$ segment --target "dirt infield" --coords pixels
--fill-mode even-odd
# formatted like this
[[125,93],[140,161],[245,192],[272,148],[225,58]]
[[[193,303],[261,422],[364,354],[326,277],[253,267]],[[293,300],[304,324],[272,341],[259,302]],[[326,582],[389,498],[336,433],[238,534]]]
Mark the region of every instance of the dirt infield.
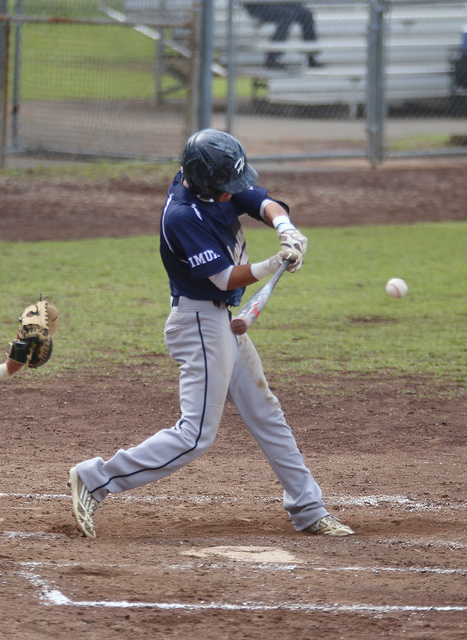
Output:
[[[467,220],[467,158],[462,160],[414,161],[388,163],[388,168],[373,170],[365,163],[359,162],[340,165],[332,163],[284,168],[279,165],[265,169],[259,166],[260,184],[268,188],[276,197],[290,204],[292,217],[297,225],[316,226],[340,226],[374,224],[408,224],[426,221]],[[0,178],[0,239],[10,241],[29,241],[82,239],[92,237],[116,237],[158,233],[160,215],[167,191],[168,184],[137,182],[125,177],[98,184],[84,180],[34,179],[25,184],[21,178]]]
[[[2,438],[0,504],[0,625],[2,637],[14,640],[76,639],[211,640],[307,640],[314,638],[368,640],[390,638],[463,640],[467,635],[466,389],[454,381],[385,375],[296,378],[291,385],[267,370],[272,389],[279,397],[307,462],[321,486],[330,511],[352,526],[357,535],[341,540],[309,537],[294,531],[282,506],[280,486],[231,404],[227,405],[217,440],[209,452],[177,474],[127,494],[108,497],[96,514],[98,539],[80,537],[71,514],[71,499],[66,485],[69,466],[94,455],[109,457],[118,447],[128,448],[179,418],[176,367],[163,383],[148,384],[138,370],[123,365],[114,377],[103,369],[89,374],[70,373],[58,380],[28,374],[0,383]],[[399,165],[375,172],[358,166],[281,172],[261,170],[262,182],[292,205],[293,219],[306,226],[400,223],[467,219],[467,163],[458,162]],[[15,241],[155,234],[166,186],[134,184],[130,179],[91,187],[86,183],[0,178],[0,239]],[[158,362],[149,362],[138,369],[154,370]]]

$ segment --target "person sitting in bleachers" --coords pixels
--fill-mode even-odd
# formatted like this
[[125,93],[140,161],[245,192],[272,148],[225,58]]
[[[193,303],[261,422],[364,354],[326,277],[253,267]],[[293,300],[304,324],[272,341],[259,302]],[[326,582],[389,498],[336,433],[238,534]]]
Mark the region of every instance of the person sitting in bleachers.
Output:
[[[313,15],[311,11],[300,2],[287,3],[273,2],[245,2],[244,7],[252,17],[263,22],[273,22],[277,27],[272,39],[275,42],[283,42],[287,40],[291,26],[295,23],[300,24],[304,41],[313,41],[317,39]],[[265,67],[272,69],[281,69],[286,67],[280,61],[281,52],[269,52],[266,58]],[[311,67],[321,66],[315,59],[314,55],[310,53],[308,59],[308,65]]]

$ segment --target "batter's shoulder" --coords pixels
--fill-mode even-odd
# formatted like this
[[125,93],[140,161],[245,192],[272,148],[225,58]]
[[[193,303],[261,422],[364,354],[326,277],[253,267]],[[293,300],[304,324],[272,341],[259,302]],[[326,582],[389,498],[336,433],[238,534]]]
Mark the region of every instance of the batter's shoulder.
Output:
[[198,227],[201,222],[202,224],[203,218],[202,211],[195,204],[189,203],[180,203],[174,202],[173,205],[168,207],[164,215],[166,224],[175,227],[181,227],[185,228],[194,226]]

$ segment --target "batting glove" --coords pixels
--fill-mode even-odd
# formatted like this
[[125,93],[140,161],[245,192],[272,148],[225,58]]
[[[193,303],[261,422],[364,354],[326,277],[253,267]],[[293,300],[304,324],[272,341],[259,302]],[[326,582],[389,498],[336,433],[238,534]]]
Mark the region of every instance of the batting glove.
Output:
[[303,258],[307,249],[307,238],[300,233],[290,221],[289,217],[284,215],[275,218],[273,222],[281,244],[281,249],[284,254],[291,253],[298,254],[298,258],[288,270],[288,271],[293,272],[299,269],[303,263]]
[[288,272],[292,273],[300,269],[303,263],[303,255],[295,251],[285,250],[286,251],[281,251],[279,255],[281,259],[281,261],[290,260],[292,263],[287,269]]

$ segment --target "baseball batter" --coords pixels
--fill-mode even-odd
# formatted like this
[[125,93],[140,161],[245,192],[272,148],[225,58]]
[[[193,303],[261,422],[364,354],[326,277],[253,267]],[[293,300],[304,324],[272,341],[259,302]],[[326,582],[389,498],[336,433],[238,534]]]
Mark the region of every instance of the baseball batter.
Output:
[[[285,258],[294,261],[288,270],[294,272],[302,266],[308,240],[290,222],[287,205],[271,198],[265,189],[255,185],[259,176],[248,162],[242,145],[234,137],[221,131],[206,129],[195,134],[186,143],[182,157],[182,167],[170,187],[161,220],[160,249],[162,260],[170,280],[171,308],[165,327],[165,340],[170,356],[180,365],[180,420],[170,428],[160,430],[140,444],[127,450],[119,449],[108,462],[100,456],[81,462],[70,470],[70,485],[73,501],[73,512],[82,533],[87,537],[96,538],[95,514],[100,502],[110,493],[118,493],[153,482],[178,470],[205,452],[214,442],[227,397],[235,404],[245,424],[257,442],[284,489],[284,507],[297,531],[328,536],[348,536],[354,531],[329,514],[323,502],[322,492],[306,465],[277,399],[271,392],[265,379],[260,359],[248,335],[235,336],[230,329],[231,307],[239,305],[246,286],[274,274]],[[261,262],[250,264],[239,218],[243,213],[277,230],[281,248],[279,253]]]

